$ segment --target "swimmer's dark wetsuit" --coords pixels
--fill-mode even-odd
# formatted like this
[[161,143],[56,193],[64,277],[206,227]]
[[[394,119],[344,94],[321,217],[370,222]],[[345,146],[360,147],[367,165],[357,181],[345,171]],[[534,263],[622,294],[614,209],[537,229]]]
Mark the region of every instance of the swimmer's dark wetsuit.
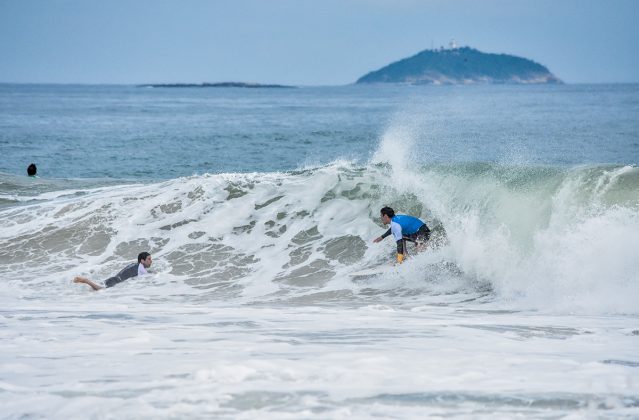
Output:
[[138,276],[139,263],[131,263],[123,269],[115,276],[107,279],[104,283],[106,288],[109,288],[130,278]]
[[396,215],[391,220],[391,227],[381,236],[383,240],[392,233],[397,243],[397,250],[398,262],[402,262],[405,254],[404,244],[405,240],[424,242],[428,241],[431,232],[427,225],[419,219],[408,215]]

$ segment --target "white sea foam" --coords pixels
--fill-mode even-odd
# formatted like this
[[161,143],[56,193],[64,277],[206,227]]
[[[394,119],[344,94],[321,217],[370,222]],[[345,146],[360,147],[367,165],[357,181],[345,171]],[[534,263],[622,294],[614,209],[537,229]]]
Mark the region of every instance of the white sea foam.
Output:
[[397,163],[408,160],[405,150],[392,151],[395,134],[382,141],[378,162],[388,153],[392,165],[358,167],[346,161],[293,173],[204,175],[151,184],[137,184],[49,194],[45,200],[2,210],[2,273],[8,283],[34,283],[66,289],[68,280],[79,273],[99,280],[110,276],[143,249],[152,251],[161,276],[214,292],[245,301],[302,296],[320,291],[359,295],[363,283],[353,285],[347,273],[391,259],[392,242],[375,245],[370,241],[384,229],[376,223],[381,205],[392,204],[400,212],[416,209],[434,230],[438,247],[386,279],[369,279],[385,291],[405,286],[428,299],[430,289],[450,284],[456,292],[475,293],[488,288],[496,299],[507,301],[515,308],[573,311],[588,313],[635,313],[639,289],[636,274],[639,270],[638,247],[639,205],[628,179],[636,176],[637,168],[578,168],[571,170],[468,165],[428,167],[396,170]]
[[[216,418],[229,419],[370,418],[563,418],[639,418],[639,380],[636,248],[639,180],[637,165],[637,86],[467,87],[388,86],[254,90],[142,90],[127,86],[5,86],[4,104],[0,188],[0,418]],[[432,247],[393,268],[395,245],[390,238],[376,245],[370,241],[384,231],[378,213],[383,204],[423,218],[433,230]],[[96,293],[70,280],[83,274],[97,281],[113,275],[144,249],[153,252],[153,273]],[[20,177],[26,159],[38,159],[42,178]],[[383,275],[351,278],[350,273],[388,263]],[[132,142],[153,144],[141,160],[139,153],[128,153]],[[110,179],[54,179],[87,175]],[[202,175],[203,170],[234,172]],[[24,146],[38,145],[34,154]]]
[[[634,167],[603,167],[564,169],[478,164],[414,166],[397,164],[409,161],[410,148],[392,147],[395,141],[410,145],[410,131],[390,131],[370,167],[344,162],[287,173],[202,175],[156,183],[56,192],[0,210],[0,273],[3,283],[0,317],[0,401],[5,417],[280,418],[402,417],[447,416],[470,418],[639,416],[636,318],[639,214]],[[379,207],[387,204],[424,218],[433,229],[433,247],[381,276],[352,279],[348,273],[393,260],[393,242],[371,243],[385,228],[377,223]],[[97,293],[70,280],[79,273],[97,280],[112,275],[144,249],[153,253],[155,273]]]

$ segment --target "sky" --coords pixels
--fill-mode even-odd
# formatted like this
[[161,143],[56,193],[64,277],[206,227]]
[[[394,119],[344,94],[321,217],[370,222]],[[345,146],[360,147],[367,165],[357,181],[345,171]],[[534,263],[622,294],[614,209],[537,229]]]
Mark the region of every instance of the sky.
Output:
[[470,46],[485,52],[511,54],[531,59],[542,64],[566,83],[614,83],[639,82],[639,0],[272,0],[0,0],[0,83],[93,83],[117,84],[233,81],[301,85],[340,85],[352,83],[368,72],[432,47],[447,46],[452,38],[461,46]]

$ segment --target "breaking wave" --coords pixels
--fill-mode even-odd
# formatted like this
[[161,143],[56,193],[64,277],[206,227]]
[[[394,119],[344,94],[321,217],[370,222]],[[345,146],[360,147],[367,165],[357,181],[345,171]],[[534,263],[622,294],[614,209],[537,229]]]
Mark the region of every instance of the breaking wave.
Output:
[[[23,290],[26,283],[40,294],[43,289],[68,288],[69,279],[80,273],[100,280],[109,276],[143,249],[155,255],[155,284],[180,285],[179,291],[192,300],[233,299],[249,302],[286,300],[306,304],[380,302],[399,300],[445,302],[452,297],[495,301],[514,308],[590,312],[634,313],[639,292],[639,257],[639,170],[632,166],[589,166],[568,168],[517,166],[492,163],[469,163],[411,166],[401,147],[385,149],[384,140],[374,160],[366,166],[340,160],[329,165],[283,173],[238,173],[194,176],[156,183],[95,186],[49,184],[42,180],[35,193],[4,176],[0,217],[0,274],[7,283]],[[400,212],[419,216],[436,232],[431,249],[383,277],[356,280],[348,276],[350,272],[393,260],[393,241],[373,245],[372,239],[384,231],[378,220],[378,210],[388,204]]]

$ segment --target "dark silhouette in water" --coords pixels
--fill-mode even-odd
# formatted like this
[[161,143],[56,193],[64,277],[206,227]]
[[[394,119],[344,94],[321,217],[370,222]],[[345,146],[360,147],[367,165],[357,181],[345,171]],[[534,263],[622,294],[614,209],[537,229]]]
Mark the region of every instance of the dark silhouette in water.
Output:
[[28,176],[33,177],[35,177],[37,174],[37,168],[35,164],[33,163],[32,163],[28,166],[27,171]]

